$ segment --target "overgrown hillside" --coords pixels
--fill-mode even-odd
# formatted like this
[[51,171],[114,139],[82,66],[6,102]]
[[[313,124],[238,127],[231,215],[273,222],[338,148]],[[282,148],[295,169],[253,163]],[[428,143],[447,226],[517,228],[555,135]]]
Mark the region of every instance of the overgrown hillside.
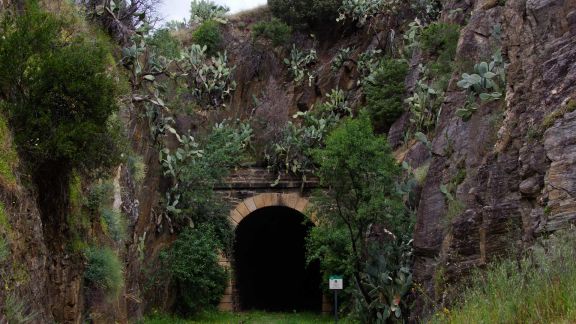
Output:
[[[499,313],[509,322],[573,321],[572,292],[561,289],[574,281],[571,249],[576,207],[575,148],[576,116],[576,2],[572,0],[367,0],[270,0],[266,6],[235,14],[209,1],[192,1],[190,20],[153,26],[156,1],[6,1],[0,4],[0,289],[0,322],[77,323],[137,322],[153,312],[193,317],[217,306],[233,274],[220,261],[232,255],[234,238],[229,201],[217,190],[231,174],[246,168],[263,168],[279,180],[318,181],[322,189],[312,195],[307,217],[316,224],[305,241],[307,262],[318,262],[324,279],[335,273],[343,275],[347,284],[341,297],[341,314],[353,322],[373,323],[442,321],[458,323],[482,318],[491,323]],[[514,300],[501,304],[486,297],[514,289],[513,282],[521,286]],[[542,299],[552,299],[536,315],[516,300],[528,298],[527,305],[539,304],[534,296],[543,290]],[[565,228],[561,242],[548,235]]]

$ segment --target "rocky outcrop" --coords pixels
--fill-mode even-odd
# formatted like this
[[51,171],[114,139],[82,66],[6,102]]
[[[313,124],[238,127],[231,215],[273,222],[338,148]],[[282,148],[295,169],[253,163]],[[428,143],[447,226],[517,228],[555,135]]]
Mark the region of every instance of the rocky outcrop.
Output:
[[[575,193],[576,124],[573,101],[576,97],[576,0],[507,0],[504,7],[478,0],[469,8],[470,20],[462,32],[458,48],[458,61],[472,58],[475,62],[488,58],[497,44],[491,39],[489,29],[499,23],[503,31],[501,45],[508,62],[506,99],[504,104],[495,103],[483,104],[471,119],[465,122],[454,115],[454,109],[464,105],[463,93],[452,85],[443,107],[443,114],[433,142],[433,157],[418,210],[414,241],[416,255],[415,278],[423,287],[421,294],[432,298],[420,297],[417,313],[423,314],[449,300],[451,286],[474,267],[481,266],[499,256],[516,252],[528,245],[538,234],[568,226],[576,218]],[[440,191],[440,185],[450,183],[459,171],[467,175],[457,186],[455,196],[461,208],[454,208]],[[435,300],[429,304],[423,300]]]

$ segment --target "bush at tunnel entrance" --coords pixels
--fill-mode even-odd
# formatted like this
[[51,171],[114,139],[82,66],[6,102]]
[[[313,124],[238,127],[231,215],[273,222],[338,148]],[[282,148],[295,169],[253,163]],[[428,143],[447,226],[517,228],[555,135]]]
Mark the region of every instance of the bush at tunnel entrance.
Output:
[[222,248],[219,244],[213,228],[206,225],[201,225],[195,229],[188,229],[179,235],[167,256],[168,269],[176,283],[178,292],[177,305],[178,311],[187,314],[194,314],[201,310],[217,305],[221,298],[228,283],[228,271],[219,264],[219,252]]

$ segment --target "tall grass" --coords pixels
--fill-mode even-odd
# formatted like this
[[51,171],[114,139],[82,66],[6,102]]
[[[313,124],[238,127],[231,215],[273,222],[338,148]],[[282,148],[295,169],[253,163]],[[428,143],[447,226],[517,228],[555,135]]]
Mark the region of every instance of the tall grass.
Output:
[[7,295],[4,305],[0,305],[0,323],[15,323],[22,324],[31,323],[37,318],[37,313],[31,311],[29,305],[26,301],[19,298],[13,293]]
[[492,266],[484,273],[478,273],[471,287],[465,292],[461,303],[451,310],[446,309],[432,318],[430,323],[576,323],[576,228],[564,232],[555,234],[541,241],[529,251],[525,257],[518,261],[505,260]]
[[124,284],[123,273],[123,266],[117,255],[109,248],[105,247],[101,248],[95,247],[91,247],[86,251],[87,265],[84,275],[86,280],[95,287],[102,289],[110,297],[117,297],[121,291]]

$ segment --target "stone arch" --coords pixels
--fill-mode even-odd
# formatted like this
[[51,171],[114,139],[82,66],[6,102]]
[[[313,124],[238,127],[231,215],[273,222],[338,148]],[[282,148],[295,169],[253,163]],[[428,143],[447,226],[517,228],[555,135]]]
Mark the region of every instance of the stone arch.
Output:
[[[231,223],[234,228],[246,217],[258,209],[269,207],[287,207],[304,214],[306,210],[310,205],[309,199],[300,195],[299,193],[262,193],[245,199],[234,207],[230,212],[229,218]],[[232,275],[224,295],[218,307],[222,311],[239,311],[237,296],[236,285],[234,275]],[[322,305],[322,312],[327,313],[331,311],[331,307],[326,296],[323,296]],[[232,270],[232,265],[229,259],[222,255],[220,264]],[[315,217],[312,217],[312,222],[316,223]]]
[[309,199],[303,197],[297,193],[263,193],[246,199],[237,205],[230,213],[230,221],[235,228],[242,220],[251,213],[259,209],[267,207],[280,206],[291,208],[303,214],[309,203]]

